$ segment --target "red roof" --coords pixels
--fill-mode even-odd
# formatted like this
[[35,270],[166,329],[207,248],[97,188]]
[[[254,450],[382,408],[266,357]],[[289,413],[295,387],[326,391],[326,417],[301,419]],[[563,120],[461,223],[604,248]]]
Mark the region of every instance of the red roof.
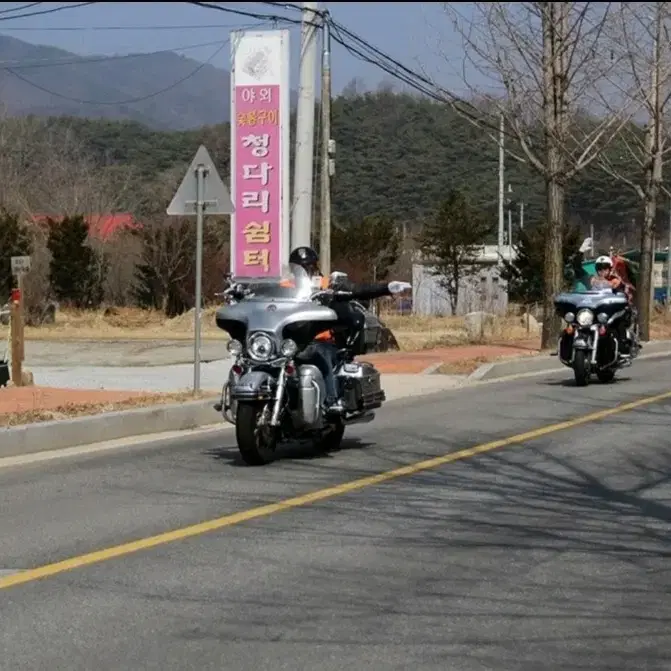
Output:
[[[130,213],[117,213],[113,214],[97,214],[85,215],[84,218],[89,227],[90,234],[104,241],[108,240],[118,231],[124,229],[137,229],[141,228],[141,224],[135,220],[134,216]],[[32,216],[33,223],[45,223],[50,218],[55,221],[62,219],[60,215],[37,214]]]

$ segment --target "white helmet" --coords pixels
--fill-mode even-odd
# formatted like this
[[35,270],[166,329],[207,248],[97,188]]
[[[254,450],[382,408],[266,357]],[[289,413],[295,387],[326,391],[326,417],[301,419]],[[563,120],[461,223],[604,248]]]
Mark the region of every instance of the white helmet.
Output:
[[595,262],[595,266],[597,270],[603,268],[612,268],[613,264],[610,256],[602,255],[597,258]]

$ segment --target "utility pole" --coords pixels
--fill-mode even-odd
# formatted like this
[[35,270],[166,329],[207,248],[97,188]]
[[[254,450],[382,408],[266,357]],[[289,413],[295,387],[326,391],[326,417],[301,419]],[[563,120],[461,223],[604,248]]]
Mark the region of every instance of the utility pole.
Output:
[[504,148],[505,128],[504,115],[500,114],[499,146],[499,195],[498,230],[498,265],[502,266],[502,252],[504,233],[504,200],[505,196],[504,191]]
[[[508,208],[508,243],[509,255],[512,247],[512,193],[512,188],[510,184],[508,184],[508,198],[507,202]],[[509,260],[511,260],[511,256]]]
[[316,38],[318,2],[303,2],[298,100],[297,107],[293,202],[292,208],[291,248],[311,245],[311,237],[313,170],[315,105],[315,88],[317,53],[317,42]]
[[330,191],[333,168],[331,132],[331,61],[330,28],[328,22],[328,15],[324,15],[323,25],[321,111],[322,143],[321,150],[321,186],[320,191],[321,199],[320,222],[320,264],[322,273],[327,277],[331,272],[331,195]]

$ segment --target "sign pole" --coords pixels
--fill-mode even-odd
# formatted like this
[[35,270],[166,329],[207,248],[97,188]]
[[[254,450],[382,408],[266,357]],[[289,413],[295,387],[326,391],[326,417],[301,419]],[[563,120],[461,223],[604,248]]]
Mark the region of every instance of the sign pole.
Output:
[[21,362],[25,362],[25,306],[24,275],[23,271],[17,275],[17,283],[19,291],[19,309],[20,351],[20,358]]
[[196,217],[196,253],[194,331],[194,382],[193,389],[194,395],[200,392],[201,384],[200,374],[201,352],[202,282],[204,223],[204,215],[230,215],[234,210],[229,191],[223,182],[205,146],[201,145],[197,151],[183,179],[166,211],[167,216]]
[[202,293],[202,264],[203,254],[204,182],[206,171],[204,165],[199,164],[196,169],[197,190],[196,205],[196,272],[194,330],[195,339],[194,346],[194,395],[200,392],[200,365],[201,343],[201,315]]
[[11,267],[12,275],[17,279],[17,288],[12,290],[10,313],[11,364],[11,375],[13,384],[18,387],[23,386],[23,374],[22,365],[25,359],[25,304],[24,281],[25,276],[31,269],[31,256],[16,256],[11,258]]

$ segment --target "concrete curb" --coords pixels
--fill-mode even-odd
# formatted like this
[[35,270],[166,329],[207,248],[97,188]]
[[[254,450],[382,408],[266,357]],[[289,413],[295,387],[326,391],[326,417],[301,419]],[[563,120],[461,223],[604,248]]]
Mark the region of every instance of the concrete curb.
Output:
[[[514,359],[484,364],[470,374],[466,380],[467,383],[474,382],[486,381],[526,374],[545,373],[569,369],[560,362],[556,356],[540,356],[536,357],[521,357]],[[643,360],[654,357],[671,356],[671,340],[666,340],[643,342],[643,348],[639,359]]]
[[214,424],[220,422],[225,425],[220,413],[216,412],[213,407],[216,397],[206,400],[192,401],[179,404],[170,404],[71,419],[29,424],[0,430],[0,458],[15,456],[62,449],[138,436],[177,431],[184,431]]

